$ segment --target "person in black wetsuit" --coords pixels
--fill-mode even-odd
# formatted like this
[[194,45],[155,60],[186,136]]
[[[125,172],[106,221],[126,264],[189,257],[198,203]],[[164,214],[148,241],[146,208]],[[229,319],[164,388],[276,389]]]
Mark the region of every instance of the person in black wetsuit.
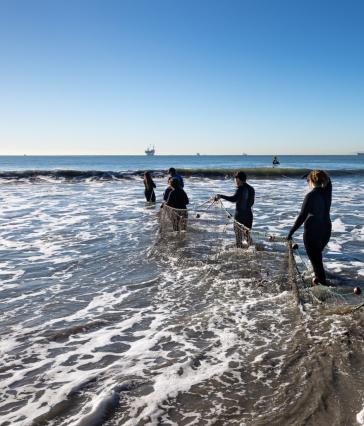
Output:
[[187,195],[185,191],[181,187],[180,182],[178,178],[173,178],[171,181],[172,190],[169,195],[166,205],[173,208],[179,210],[173,210],[173,214],[172,218],[173,228],[176,231],[182,230],[186,230],[187,220],[188,215],[187,210],[187,205],[189,204],[189,200]]
[[306,179],[312,189],[306,196],[303,202],[300,213],[286,238],[290,241],[295,231],[304,223],[304,231],[303,238],[306,251],[312,265],[315,276],[312,280],[313,285],[319,284],[327,285],[325,271],[323,266],[322,255],[323,250],[329,241],[331,234],[331,227],[330,211],[332,196],[332,186],[330,178],[324,171],[316,170],[310,172]]
[[272,162],[273,167],[278,166],[276,165],[280,165],[280,163],[277,156],[274,156]]
[[144,190],[145,197],[147,202],[153,202],[153,204],[156,200],[154,189],[156,186],[151,176],[150,172],[146,171],[147,172],[144,172],[144,180],[145,192]]
[[[241,224],[250,229],[252,228],[253,218],[252,207],[254,203],[255,197],[255,191],[253,187],[246,183],[247,178],[245,173],[243,171],[239,171],[235,176],[235,179],[237,187],[235,194],[233,196],[229,196],[217,194],[215,198],[217,200],[221,198],[228,201],[236,203],[235,220],[234,227],[236,238],[236,245],[238,248],[242,248],[242,227],[237,224],[236,222]],[[250,236],[246,234],[248,243],[250,242]]]

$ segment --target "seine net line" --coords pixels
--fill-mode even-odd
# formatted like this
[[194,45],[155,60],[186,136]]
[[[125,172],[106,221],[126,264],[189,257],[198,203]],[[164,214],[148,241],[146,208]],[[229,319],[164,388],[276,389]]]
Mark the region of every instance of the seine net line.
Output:
[[312,270],[308,260],[303,255],[297,245],[293,241],[288,242],[285,237],[260,229],[250,229],[235,220],[231,213],[227,210],[222,201],[211,198],[199,206],[188,209],[176,209],[164,204],[159,213],[159,229],[154,249],[158,249],[159,254],[164,253],[167,262],[173,259],[176,264],[191,264],[203,266],[208,265],[208,273],[218,270],[225,259],[236,258],[237,268],[250,268],[251,276],[270,276],[281,289],[288,289],[292,290],[296,302],[302,306],[306,303],[318,304],[322,307],[336,310],[340,313],[352,312],[364,306],[364,297],[353,293],[352,287],[344,286],[327,286],[319,285],[312,287],[311,282]]
[[297,244],[290,243],[288,247],[289,256],[292,260],[292,272],[296,277],[297,292],[302,303],[308,302],[320,305],[323,308],[331,310],[333,313],[342,314],[352,312],[364,307],[364,296],[361,294],[354,294],[352,286],[344,285],[328,286],[320,284],[313,286],[311,284],[311,280],[312,268],[299,248]]
[[226,240],[225,236],[229,222],[221,213],[217,204],[212,200],[199,208],[191,209],[187,210],[183,209],[176,209],[165,204],[161,208],[158,216],[159,222],[159,227],[156,247],[159,252],[165,252],[169,258],[174,257],[176,261],[181,262],[209,263],[211,264],[215,262],[216,258],[225,248],[226,244]]

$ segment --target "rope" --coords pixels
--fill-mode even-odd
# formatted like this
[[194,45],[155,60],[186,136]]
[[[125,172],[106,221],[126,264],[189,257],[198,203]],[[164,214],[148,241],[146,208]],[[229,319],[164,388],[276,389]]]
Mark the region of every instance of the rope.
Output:
[[[193,210],[197,210],[196,211],[200,209],[200,207],[202,207],[209,203],[210,203],[214,204],[215,202],[215,201],[214,197],[210,197],[208,200],[202,203],[195,206],[196,207],[191,209]],[[210,204],[208,208],[212,205]]]
[[293,247],[292,241],[288,241],[288,274],[291,288],[294,293],[296,301],[296,303],[302,305],[298,287],[293,273],[294,269],[294,265],[296,266],[293,253]]
[[232,219],[235,224],[240,227],[244,231],[254,235],[259,235],[269,239],[269,241],[274,242],[287,242],[287,239],[284,237],[275,235],[265,231],[253,230],[252,229],[237,221],[227,209],[224,205],[220,198],[219,200],[220,204],[221,207],[230,219]]
[[166,204],[163,204],[163,208],[166,208],[176,212],[186,212],[189,210],[187,209],[181,209],[175,208]]
[[360,309],[360,308],[364,307],[364,302],[361,303],[356,305],[352,308],[351,312],[353,312]]

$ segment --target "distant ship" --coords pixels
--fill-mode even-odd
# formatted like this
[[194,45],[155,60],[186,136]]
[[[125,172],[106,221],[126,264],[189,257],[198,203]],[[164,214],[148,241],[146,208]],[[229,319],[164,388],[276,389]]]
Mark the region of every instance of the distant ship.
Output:
[[200,156],[200,153],[196,153],[197,156]]
[[155,147],[153,144],[153,147],[149,146],[145,151],[145,154],[148,156],[154,156],[155,154]]

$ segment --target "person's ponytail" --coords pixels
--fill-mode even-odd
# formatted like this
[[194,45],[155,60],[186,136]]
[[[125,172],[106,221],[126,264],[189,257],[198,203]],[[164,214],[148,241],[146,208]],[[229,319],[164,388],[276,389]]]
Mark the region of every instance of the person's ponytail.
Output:
[[312,183],[314,187],[320,187],[324,188],[328,185],[329,181],[329,177],[326,172],[325,172],[321,170],[312,170],[308,176],[308,180]]

